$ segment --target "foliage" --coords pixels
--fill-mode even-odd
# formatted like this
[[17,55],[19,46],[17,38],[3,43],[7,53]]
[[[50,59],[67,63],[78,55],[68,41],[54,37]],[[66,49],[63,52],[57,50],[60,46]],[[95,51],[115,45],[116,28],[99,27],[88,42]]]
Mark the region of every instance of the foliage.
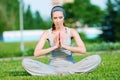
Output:
[[114,37],[112,38],[115,38],[116,41],[119,41],[120,39],[120,35],[119,37],[120,31],[120,26],[119,28],[120,22],[120,0],[107,0],[107,6],[106,13],[103,23],[104,26],[111,26],[112,28],[112,30],[111,31]]
[[9,0],[0,0],[0,33],[1,33],[5,30],[14,30],[18,29],[19,25],[18,21],[19,23],[19,16],[18,18],[19,14],[19,5],[18,0],[14,0],[10,1],[11,0],[7,1]]
[[41,29],[45,29],[46,27],[44,26],[46,26],[38,11],[36,11],[34,20],[35,24],[36,25],[34,25],[36,29],[40,29],[39,28]]
[[[29,56],[34,54],[32,53],[34,52],[32,50],[36,47],[35,46],[36,42],[31,43],[33,42],[29,43],[29,42],[24,43],[25,49],[27,53],[22,53],[20,50],[20,43],[17,42],[13,43],[4,43],[0,42],[0,46],[2,46],[0,49],[0,58],[5,57],[12,57],[25,56],[29,54]],[[32,51],[32,52],[30,52],[31,50]],[[29,48],[29,51],[28,50]],[[31,48],[32,48],[32,49],[31,49]]]
[[27,10],[24,14],[24,29],[30,29],[34,26],[34,22],[32,14],[30,7],[30,5],[29,5]]
[[82,26],[86,24],[90,26],[94,26],[94,24],[99,25],[100,25],[100,23],[104,14],[104,11],[101,10],[100,7],[97,6],[90,3],[90,0],[74,0],[74,3],[67,3],[62,6],[65,8],[67,15],[67,22],[71,24],[72,23],[78,22],[77,21],[81,23],[83,25],[79,25]]
[[[27,56],[33,56],[35,45],[36,47],[37,42],[26,42],[24,43],[25,49],[24,53],[23,54],[20,50],[20,43],[4,43],[0,42],[0,46],[2,46],[0,49],[0,58],[10,57],[14,57]],[[116,50],[120,50],[120,42],[112,43],[103,42],[99,42],[95,43],[95,41],[90,41],[92,42],[85,42],[86,48],[87,48],[87,52],[102,51],[109,51]],[[47,41],[44,47],[45,48],[49,47],[48,43]],[[75,46],[76,44],[74,42],[74,40],[72,45]]]
[[87,50],[88,52],[91,51],[106,51],[119,50],[120,49],[120,45],[117,41],[116,43],[108,42],[110,43],[102,42],[98,44],[96,43],[94,43],[90,45],[86,45]]
[[24,12],[24,29],[47,29],[51,26],[48,27],[48,25],[44,23],[48,23],[47,22],[43,20],[39,12],[37,11],[36,10],[35,14],[32,14],[30,7],[30,6],[29,4],[27,11]]
[[[21,29],[18,27],[20,26],[19,23],[19,0],[11,0],[13,1],[7,0],[0,0],[0,34],[4,32],[3,31],[13,30],[17,30]],[[41,16],[39,12],[37,11],[34,13],[33,14],[29,5],[27,9],[27,10],[22,9],[24,10],[23,13],[23,25],[24,29],[47,29],[51,27],[51,25],[49,25],[49,21],[44,21]]]
[[[113,54],[111,51],[110,53],[106,53],[98,54],[101,56],[102,60],[101,64],[98,67],[98,68],[93,71],[94,72],[83,74],[76,74],[61,76],[34,76],[29,75],[23,68],[21,64],[22,60],[23,59],[17,60],[11,60],[13,59],[9,60],[5,61],[5,60],[0,61],[0,66],[1,64],[0,69],[1,69],[0,72],[1,76],[0,74],[0,80],[30,80],[28,79],[33,80],[80,80],[78,79],[85,80],[119,80],[120,68],[119,70],[120,63],[117,61],[120,61],[120,53]],[[88,54],[84,55],[80,55],[74,56],[74,59],[77,61],[75,62],[79,61],[87,56],[91,55],[93,54]],[[48,62],[48,56],[43,57],[35,60],[37,60],[47,64]]]

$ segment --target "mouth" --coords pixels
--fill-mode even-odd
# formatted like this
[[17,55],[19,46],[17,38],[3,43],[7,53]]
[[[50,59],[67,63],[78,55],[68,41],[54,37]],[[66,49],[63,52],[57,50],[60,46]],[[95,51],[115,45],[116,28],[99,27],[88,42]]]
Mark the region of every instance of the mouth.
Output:
[[60,25],[60,23],[58,22],[55,24]]

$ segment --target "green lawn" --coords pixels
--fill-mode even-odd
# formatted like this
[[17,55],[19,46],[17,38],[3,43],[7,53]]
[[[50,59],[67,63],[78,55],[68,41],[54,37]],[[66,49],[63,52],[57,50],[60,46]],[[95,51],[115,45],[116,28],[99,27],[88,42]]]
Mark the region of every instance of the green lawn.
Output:
[[[97,69],[90,73],[82,74],[76,74],[61,76],[32,76],[30,75],[26,72],[24,70],[21,65],[21,63],[22,59],[18,60],[6,60],[0,61],[0,80],[119,80],[120,78],[120,52],[115,53],[109,52],[104,53],[98,54],[101,56],[102,60],[102,62]],[[92,53],[88,54],[82,55],[75,55],[74,57],[76,62],[87,56],[94,54]],[[44,63],[47,63],[48,61],[48,57],[50,56],[46,55],[48,56],[42,58],[36,59]]]
[[[36,47],[37,42],[24,42],[24,47],[25,51],[23,52],[20,51],[20,43],[18,42],[8,43],[0,42],[0,58],[13,57],[28,56],[33,56],[35,45]],[[102,42],[98,43],[94,42],[95,43],[85,43],[85,47],[86,45],[87,52],[100,51],[109,51],[116,50],[120,50],[120,42],[110,43],[112,42]],[[44,47],[45,48],[49,47],[49,45],[47,41]],[[73,44],[71,45],[75,46],[75,42],[73,41],[72,40]]]

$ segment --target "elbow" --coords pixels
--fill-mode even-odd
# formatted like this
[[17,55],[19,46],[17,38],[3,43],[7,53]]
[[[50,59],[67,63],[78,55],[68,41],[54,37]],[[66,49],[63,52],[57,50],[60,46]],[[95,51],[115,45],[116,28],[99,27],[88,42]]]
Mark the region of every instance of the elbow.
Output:
[[77,53],[84,54],[86,54],[86,50],[81,50],[77,51]]
[[35,58],[39,56],[38,55],[34,53],[34,56]]
[[43,55],[41,54],[36,51],[34,53],[34,57],[38,57]]
[[84,50],[83,49],[82,54],[86,54],[86,50]]
[[82,51],[82,54],[86,54],[86,48],[84,47]]
[[35,58],[39,56],[37,52],[35,50],[34,55]]
[[86,49],[84,49],[80,52],[83,54],[86,54]]

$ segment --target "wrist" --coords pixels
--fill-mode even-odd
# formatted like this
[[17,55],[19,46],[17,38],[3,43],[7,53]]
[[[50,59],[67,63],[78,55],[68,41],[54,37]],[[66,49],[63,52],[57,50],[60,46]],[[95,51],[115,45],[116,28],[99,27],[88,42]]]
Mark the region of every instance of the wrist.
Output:
[[55,44],[54,49],[57,49],[59,47],[56,45]]
[[63,45],[60,47],[66,49],[66,45]]
[[65,45],[64,44],[62,48],[67,49],[65,50],[70,50],[70,46]]

